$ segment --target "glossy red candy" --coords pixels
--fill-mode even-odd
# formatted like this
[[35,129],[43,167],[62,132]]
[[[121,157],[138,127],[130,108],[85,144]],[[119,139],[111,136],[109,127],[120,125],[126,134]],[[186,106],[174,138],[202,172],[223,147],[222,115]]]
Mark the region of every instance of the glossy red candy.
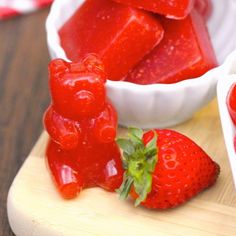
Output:
[[232,85],[227,96],[227,105],[229,113],[234,124],[236,125],[236,83]]
[[95,53],[100,56],[105,66],[109,79],[114,80],[122,80],[129,70],[136,64],[152,49],[159,43],[163,36],[163,30],[158,20],[152,15],[146,12],[134,8],[119,4],[109,0],[87,0],[64,25],[59,32],[62,47],[63,47],[69,59],[75,61],[82,57],[88,53]]
[[165,15],[167,18],[178,19],[184,18],[189,14],[193,7],[194,0],[113,0],[115,1],[124,4],[128,4],[128,5],[142,9],[153,12],[163,15]]
[[50,136],[50,140],[48,145],[46,154],[49,167],[56,184],[63,197],[68,199],[73,198],[84,188],[95,186],[99,186],[109,191],[113,191],[120,186],[123,178],[123,171],[121,162],[119,149],[115,141],[117,125],[117,115],[115,110],[106,98],[105,84],[106,78],[102,64],[95,55],[91,55],[75,63],[69,63],[59,59],[54,60],[49,64],[50,78],[50,83],[52,102],[45,114],[44,119],[45,127]]
[[216,59],[206,27],[202,17],[196,10],[193,10],[187,18],[183,20],[170,20],[162,17],[161,22],[165,31],[165,35],[164,38],[158,46],[152,50],[152,52],[145,57],[127,76],[125,80],[131,82],[139,84],[143,84],[166,83],[164,84],[174,83],[191,78],[194,78],[200,76],[217,65]]

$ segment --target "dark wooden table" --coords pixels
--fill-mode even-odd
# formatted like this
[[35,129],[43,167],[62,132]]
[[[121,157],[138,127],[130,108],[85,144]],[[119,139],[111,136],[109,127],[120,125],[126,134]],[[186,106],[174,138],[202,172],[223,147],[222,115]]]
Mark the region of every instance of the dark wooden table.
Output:
[[6,204],[7,196],[9,188],[16,174],[36,141],[42,130],[42,115],[49,102],[49,96],[47,78],[47,66],[49,59],[46,42],[45,21],[48,13],[48,9],[29,15],[12,19],[6,21],[0,22],[0,154],[0,236],[6,236],[13,235],[9,226],[7,217]]

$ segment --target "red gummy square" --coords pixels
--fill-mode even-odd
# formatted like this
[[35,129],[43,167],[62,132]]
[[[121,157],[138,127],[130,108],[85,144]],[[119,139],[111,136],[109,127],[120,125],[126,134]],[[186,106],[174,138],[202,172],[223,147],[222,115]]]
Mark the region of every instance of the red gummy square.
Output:
[[177,19],[185,18],[190,12],[193,8],[194,0],[113,0],[120,3],[125,4],[142,9],[149,11],[151,11],[159,14],[164,15],[168,18]]
[[87,0],[64,25],[59,32],[62,47],[63,47],[69,59],[75,61],[89,53],[95,53],[101,58],[105,66],[106,71],[110,80],[122,80],[127,73],[132,68],[148,53],[158,44],[163,37],[163,29],[156,17],[144,11],[107,0]]
[[146,56],[127,76],[125,80],[139,84],[143,84],[166,83],[164,84],[174,83],[191,78],[198,77],[217,65],[217,61],[215,55],[203,18],[196,10],[193,10],[191,14],[185,19],[181,20],[172,20],[164,18],[165,17],[160,18],[161,23],[165,31],[164,37],[160,44],[153,49],[151,53]]

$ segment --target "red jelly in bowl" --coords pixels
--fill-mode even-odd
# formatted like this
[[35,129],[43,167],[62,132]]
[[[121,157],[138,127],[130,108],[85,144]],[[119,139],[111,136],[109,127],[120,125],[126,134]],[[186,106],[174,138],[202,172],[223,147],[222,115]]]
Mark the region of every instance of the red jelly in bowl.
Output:
[[163,15],[165,15],[167,18],[178,19],[184,18],[189,14],[193,7],[194,0],[114,0],[117,2],[125,4],[142,9],[149,11],[150,11]]
[[122,80],[129,70],[134,66],[149,52],[158,44],[163,37],[163,30],[157,18],[147,12],[134,8],[113,2],[109,0],[87,0],[64,25],[59,32],[61,44],[70,60],[75,61],[89,53],[95,53],[101,58],[105,66],[106,71],[110,80]]
[[182,20],[172,20],[162,17],[160,20],[165,32],[164,38],[159,45],[138,64],[127,76],[125,80],[131,82],[139,84],[146,84],[163,83],[167,84],[174,83],[191,78],[198,77],[217,65],[217,62],[203,17],[194,9],[189,16]]

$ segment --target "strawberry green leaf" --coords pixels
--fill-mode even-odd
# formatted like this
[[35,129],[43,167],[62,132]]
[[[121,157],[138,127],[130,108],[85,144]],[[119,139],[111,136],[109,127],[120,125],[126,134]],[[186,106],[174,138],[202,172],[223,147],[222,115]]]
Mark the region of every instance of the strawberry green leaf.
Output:
[[129,127],[128,129],[128,133],[134,136],[135,136],[141,140],[143,136],[143,130],[138,128],[133,127]]
[[153,172],[155,169],[156,164],[158,160],[158,156],[157,155],[158,151],[157,144],[157,136],[156,132],[154,132],[154,135],[153,139],[152,139],[147,143],[145,153],[147,160],[147,168],[149,172]]
[[145,151],[145,155],[147,159],[149,159],[153,157],[154,155],[155,157],[157,153],[157,149],[152,149],[148,150],[148,149]]
[[129,155],[131,155],[135,150],[135,149],[131,141],[126,139],[118,138],[120,139],[116,139],[118,140],[116,141],[119,146],[123,151]]
[[135,190],[138,195],[138,197],[135,202],[135,206],[138,206],[141,202],[145,201],[146,198],[148,194],[149,193],[151,192],[152,182],[152,176],[148,173],[146,172],[144,175],[142,181],[141,179],[141,183],[138,183],[134,182],[134,184]]
[[128,131],[128,136],[131,141],[132,141],[135,146],[139,146],[143,147],[142,137],[143,135],[143,131],[141,129],[135,128],[129,128]]
[[133,182],[133,178],[127,175],[126,171],[124,174],[123,180],[124,179],[123,183],[122,184],[118,190],[116,190],[117,194],[118,192],[120,196],[120,199],[124,200],[125,198],[126,200],[130,192]]
[[147,162],[147,167],[146,167],[149,172],[152,173],[154,172],[157,162],[158,161],[156,156],[158,155],[156,155],[154,156],[153,157],[148,159]]
[[117,142],[119,146],[123,149],[123,153],[122,160],[125,171],[123,183],[122,184],[118,191],[121,199],[127,198],[133,185],[134,189],[138,196],[136,200],[135,207],[145,200],[147,196],[151,191],[152,183],[152,174],[155,169],[157,162],[157,135],[154,130],[154,136],[145,146],[143,140],[142,141],[143,135],[143,131],[139,129],[133,128],[129,128],[128,137],[127,139],[118,139]]

